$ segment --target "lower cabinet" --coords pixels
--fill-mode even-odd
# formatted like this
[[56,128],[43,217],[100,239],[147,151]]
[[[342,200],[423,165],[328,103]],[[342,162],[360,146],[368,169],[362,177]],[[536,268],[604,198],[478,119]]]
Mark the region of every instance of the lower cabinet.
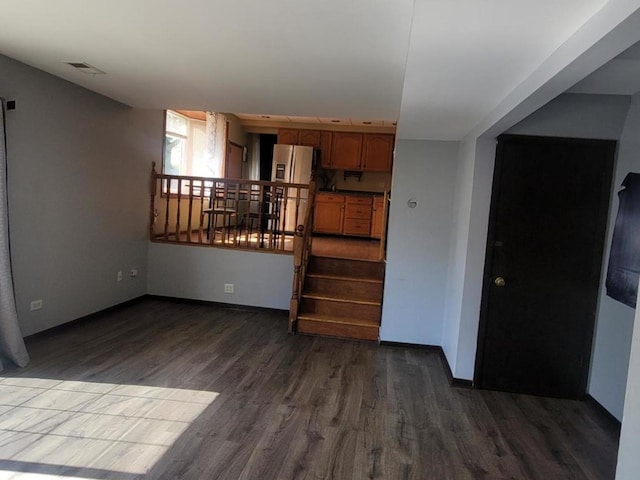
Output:
[[373,200],[372,216],[371,225],[371,237],[380,239],[382,237],[382,233],[384,222],[384,197],[375,196]]
[[314,232],[325,233],[341,234],[344,215],[345,196],[336,194],[318,194],[315,201],[314,220]]
[[374,199],[370,196],[359,196],[318,193],[316,199],[314,217],[314,232],[338,234],[369,237],[372,236],[372,211]]
[[356,235],[369,236],[371,228],[372,197],[346,196],[345,209],[345,217],[343,227],[343,233],[346,235]]

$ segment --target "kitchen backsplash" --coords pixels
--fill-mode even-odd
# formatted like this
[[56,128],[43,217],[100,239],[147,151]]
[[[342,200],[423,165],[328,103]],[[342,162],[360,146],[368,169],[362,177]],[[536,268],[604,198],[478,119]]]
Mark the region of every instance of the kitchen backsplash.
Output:
[[319,187],[324,187],[323,182],[323,174],[329,179],[325,188],[330,188],[333,184],[339,190],[367,191],[382,192],[391,189],[391,174],[387,172],[362,172],[361,178],[350,177],[344,178],[344,172],[339,170],[319,170],[317,179]]

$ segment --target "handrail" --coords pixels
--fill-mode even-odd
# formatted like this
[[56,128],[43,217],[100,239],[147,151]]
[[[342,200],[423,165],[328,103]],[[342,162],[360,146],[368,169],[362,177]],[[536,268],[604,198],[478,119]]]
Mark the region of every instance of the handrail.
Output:
[[382,218],[383,220],[381,234],[379,250],[379,260],[386,260],[386,246],[388,226],[388,217],[390,198],[389,191],[384,191],[383,209]]
[[293,250],[293,241],[298,220],[304,217],[305,199],[309,184],[261,181],[256,180],[174,175],[157,173],[153,162],[151,172],[150,222],[149,231],[150,241],[265,251],[290,254]]
[[309,192],[307,206],[303,223],[298,226],[294,240],[293,253],[294,251],[294,273],[288,325],[288,332],[291,334],[295,332],[295,327],[301,303],[301,296],[304,289],[304,283],[311,253],[313,225],[315,202],[316,183],[313,179],[309,185]]

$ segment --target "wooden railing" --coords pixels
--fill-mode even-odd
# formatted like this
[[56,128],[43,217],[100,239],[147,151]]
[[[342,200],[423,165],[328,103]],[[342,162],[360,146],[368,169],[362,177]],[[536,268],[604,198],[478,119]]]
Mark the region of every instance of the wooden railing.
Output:
[[288,183],[171,175],[156,173],[154,161],[151,174],[150,239],[155,242],[160,242],[260,250],[287,253],[293,252],[296,229],[310,209],[313,201],[309,196],[309,185]]
[[309,200],[303,223],[298,226],[294,240],[293,246],[294,258],[294,273],[290,306],[288,329],[288,333],[294,333],[295,329],[295,324],[299,310],[301,294],[304,289],[304,284],[310,256],[311,252],[316,185],[314,180],[310,182],[309,189]]
[[386,245],[388,229],[388,215],[390,204],[390,194],[389,190],[384,192],[383,209],[383,213],[382,215],[383,221],[380,240],[379,260],[386,260]]

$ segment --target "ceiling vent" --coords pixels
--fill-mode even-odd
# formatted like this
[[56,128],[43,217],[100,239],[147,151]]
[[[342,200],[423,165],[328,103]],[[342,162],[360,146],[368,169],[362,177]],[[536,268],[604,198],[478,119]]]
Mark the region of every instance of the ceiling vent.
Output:
[[67,64],[86,74],[97,75],[103,75],[107,73],[85,62],[64,62]]

